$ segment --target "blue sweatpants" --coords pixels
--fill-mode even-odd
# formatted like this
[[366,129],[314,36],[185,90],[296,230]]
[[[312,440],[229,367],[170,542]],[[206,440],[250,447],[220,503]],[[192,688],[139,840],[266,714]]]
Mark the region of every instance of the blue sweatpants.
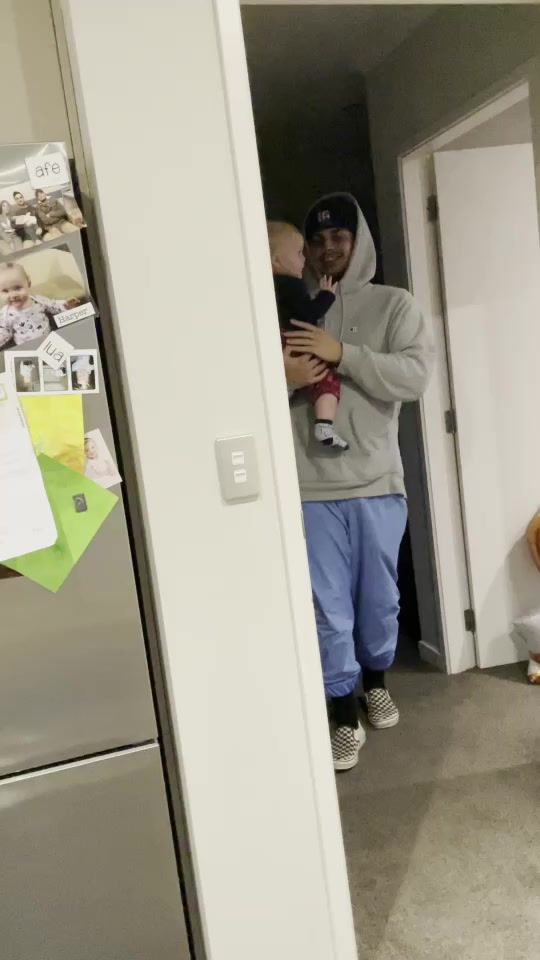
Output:
[[355,690],[362,667],[374,670],[387,670],[394,661],[398,632],[399,594],[397,584],[397,565],[399,549],[406,525],[407,510],[405,497],[390,495],[382,497],[340,501],[304,502],[303,509],[311,580],[326,695],[331,698],[345,696]]

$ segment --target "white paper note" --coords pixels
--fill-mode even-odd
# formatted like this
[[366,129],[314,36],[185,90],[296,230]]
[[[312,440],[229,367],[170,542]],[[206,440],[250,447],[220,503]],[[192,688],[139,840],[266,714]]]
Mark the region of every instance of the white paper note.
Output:
[[25,161],[30,183],[34,190],[43,190],[56,188],[70,183],[70,175],[64,153],[56,152],[48,154],[28,157]]
[[55,370],[65,366],[69,357],[75,348],[66,340],[54,332],[51,332],[39,346],[36,353],[46,364]]
[[25,420],[9,375],[3,374],[0,378],[0,562],[53,545],[57,539],[57,532],[53,516]]

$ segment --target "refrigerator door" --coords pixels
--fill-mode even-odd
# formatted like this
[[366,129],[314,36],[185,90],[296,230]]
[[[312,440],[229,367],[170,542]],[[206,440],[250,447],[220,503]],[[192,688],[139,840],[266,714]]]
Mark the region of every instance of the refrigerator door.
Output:
[[[0,776],[150,740],[156,737],[155,719],[126,522],[120,500],[60,591],[55,595],[23,578],[0,580],[0,607],[3,615],[0,633]],[[84,397],[85,430],[100,428],[111,451],[113,446],[105,392]],[[94,320],[85,320],[69,327],[69,340],[77,347],[97,347]]]
[[0,841],[2,852],[2,895],[0,899],[0,925],[3,957],[16,960],[189,960],[189,953],[159,751],[152,746],[6,780],[0,783]]

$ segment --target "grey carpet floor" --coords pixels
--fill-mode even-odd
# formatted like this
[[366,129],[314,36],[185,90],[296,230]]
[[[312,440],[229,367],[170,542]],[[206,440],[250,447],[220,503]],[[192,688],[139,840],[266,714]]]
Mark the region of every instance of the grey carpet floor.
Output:
[[338,776],[338,787],[360,959],[370,960],[536,960],[540,955],[540,688],[525,684],[522,665],[447,677],[410,658],[393,672],[391,688],[403,716],[399,726],[387,732],[370,731],[356,770]]

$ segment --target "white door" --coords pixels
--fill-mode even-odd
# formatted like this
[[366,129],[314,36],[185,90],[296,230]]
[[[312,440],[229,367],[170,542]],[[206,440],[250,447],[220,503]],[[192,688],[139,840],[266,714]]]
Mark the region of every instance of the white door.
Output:
[[462,482],[464,517],[476,627],[478,665],[487,667],[523,659],[526,652],[512,638],[512,620],[540,604],[540,584],[527,555],[523,539],[525,527],[540,501],[540,251],[532,145],[521,145],[435,153],[435,168],[439,206],[441,251],[447,317],[449,356],[457,416],[457,441]]

